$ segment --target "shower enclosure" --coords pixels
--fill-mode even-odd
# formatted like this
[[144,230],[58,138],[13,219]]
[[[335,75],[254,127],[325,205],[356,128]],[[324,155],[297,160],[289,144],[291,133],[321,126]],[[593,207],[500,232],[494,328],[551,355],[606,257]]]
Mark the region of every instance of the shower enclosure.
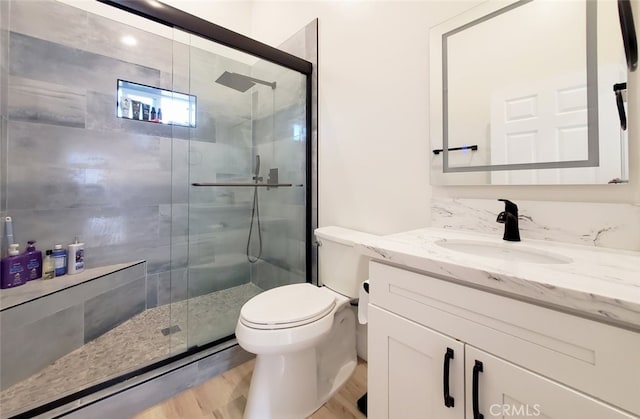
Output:
[[[42,252],[79,236],[85,244],[86,272],[28,284],[0,291],[0,417],[26,417],[133,376],[156,366],[232,338],[241,305],[256,294],[279,285],[309,281],[314,279],[311,247],[313,183],[311,137],[311,63],[164,6],[155,11],[143,2],[68,3],[50,0],[29,1],[0,1],[0,99],[1,123],[0,216],[13,218],[16,243],[34,239]],[[225,46],[212,40],[209,34],[223,34]],[[2,256],[6,255],[7,244],[3,230]],[[120,10],[121,3],[138,9]],[[153,20],[142,16],[154,12]]]

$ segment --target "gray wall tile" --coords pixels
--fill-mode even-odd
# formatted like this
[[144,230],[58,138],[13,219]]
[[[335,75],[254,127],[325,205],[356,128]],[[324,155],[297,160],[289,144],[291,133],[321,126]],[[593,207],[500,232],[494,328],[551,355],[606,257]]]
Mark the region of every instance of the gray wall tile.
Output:
[[86,104],[85,91],[71,86],[66,86],[11,76],[9,83],[9,108],[8,112],[10,120],[18,120],[56,125],[84,128],[85,124]]
[[84,343],[88,342],[103,334],[137,314],[145,310],[146,306],[146,278],[141,278],[127,284],[106,292],[90,299],[85,302],[84,323]]
[[[160,71],[170,72],[174,66],[173,47],[176,43],[169,39],[147,31],[103,17],[88,13],[87,18],[87,27],[83,35],[85,43],[84,48],[101,55],[115,58],[130,63],[138,64],[142,66],[151,67]],[[118,40],[125,34],[136,38],[137,44],[134,48],[113,40]],[[150,82],[145,84],[153,85],[167,89],[172,89],[170,85],[155,84]]]
[[37,372],[41,369],[67,353],[83,345],[83,309],[82,304],[78,304],[50,315],[39,320],[14,329],[2,330],[2,339],[0,339],[0,362],[2,366],[0,373],[0,379],[1,389],[5,389]]
[[234,255],[228,255],[218,256],[216,261],[212,263],[199,265],[190,265],[189,270],[188,284],[189,298],[200,296],[213,292],[237,286],[250,282],[250,267],[245,254],[238,254]]
[[[12,157],[10,162],[9,195],[16,197],[9,201],[9,210],[23,208],[40,209],[106,206],[137,206],[171,201],[171,164],[170,155],[161,151],[170,149],[170,140],[140,135],[119,134],[114,138],[113,133],[105,131],[87,131],[81,129],[13,121],[9,123],[9,141],[8,150]],[[32,164],[45,171],[44,176],[59,170],[60,176],[42,177],[32,171]],[[28,160],[31,165],[17,164]]]
[[83,50],[67,47],[63,45],[29,36],[11,32],[10,37],[10,74],[23,77],[53,83],[72,86],[85,89],[110,93],[115,89],[116,80],[121,79],[149,85],[160,86],[160,70],[131,63]]
[[261,289],[266,290],[280,286],[295,283],[305,282],[306,278],[303,271],[292,271],[273,264],[266,260],[261,260],[252,266],[252,278],[251,282]]
[[146,309],[149,309],[158,306],[158,274],[151,274],[146,277]]
[[164,255],[165,251],[152,249],[169,245],[169,237],[161,237],[159,233],[159,216],[157,207],[98,207],[94,208],[86,207],[82,208],[47,210],[15,210],[10,212],[13,217],[16,240],[24,243],[28,240],[37,239],[37,247],[42,250],[51,249],[56,244],[66,245],[73,242],[75,235],[85,244],[85,264],[87,268],[147,259],[153,259],[154,264],[158,262],[158,255]]
[[[86,44],[87,22],[87,12],[75,7],[65,5],[52,1],[14,1],[5,3],[11,4],[10,17],[12,31],[24,34],[80,49]],[[73,21],[73,25],[68,24]]]
[[184,300],[188,295],[188,277],[187,268],[168,271],[160,272],[157,279],[158,291],[158,305],[163,305]]
[[[0,2],[0,155],[7,156],[7,125],[8,103],[8,80],[9,34],[8,30],[9,26],[9,2]],[[7,177],[7,164],[0,164],[0,214],[5,215],[7,201],[6,197]],[[4,226],[1,226],[0,232],[4,238]],[[3,240],[0,249],[4,250],[6,245]]]

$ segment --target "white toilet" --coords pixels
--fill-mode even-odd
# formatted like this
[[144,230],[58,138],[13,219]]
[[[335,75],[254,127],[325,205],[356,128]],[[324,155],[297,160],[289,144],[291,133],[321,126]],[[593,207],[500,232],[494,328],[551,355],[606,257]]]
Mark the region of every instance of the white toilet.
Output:
[[236,335],[239,345],[247,351],[257,355],[243,419],[303,419],[309,416],[331,397],[347,380],[357,365],[356,346],[356,320],[350,301],[358,297],[360,284],[367,278],[367,261],[353,250],[353,231],[335,227],[322,227],[315,232],[320,245],[318,258],[321,287],[306,283],[282,286],[264,292],[249,300],[242,308],[236,328]]

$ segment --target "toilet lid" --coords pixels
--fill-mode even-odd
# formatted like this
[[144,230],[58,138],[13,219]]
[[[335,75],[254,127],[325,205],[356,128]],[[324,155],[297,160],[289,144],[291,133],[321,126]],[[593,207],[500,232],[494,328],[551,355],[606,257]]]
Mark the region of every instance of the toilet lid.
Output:
[[263,329],[277,329],[298,326],[312,322],[328,314],[335,306],[335,297],[323,289],[307,283],[282,286],[266,291],[254,297],[242,306],[240,315],[241,321],[251,327]]

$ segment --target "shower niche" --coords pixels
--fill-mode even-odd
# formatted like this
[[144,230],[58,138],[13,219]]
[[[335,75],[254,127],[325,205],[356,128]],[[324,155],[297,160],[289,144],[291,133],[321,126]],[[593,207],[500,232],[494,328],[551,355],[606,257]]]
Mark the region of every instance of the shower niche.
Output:
[[196,128],[197,100],[196,96],[123,80],[117,79],[117,96],[116,117],[148,122],[182,126]]

